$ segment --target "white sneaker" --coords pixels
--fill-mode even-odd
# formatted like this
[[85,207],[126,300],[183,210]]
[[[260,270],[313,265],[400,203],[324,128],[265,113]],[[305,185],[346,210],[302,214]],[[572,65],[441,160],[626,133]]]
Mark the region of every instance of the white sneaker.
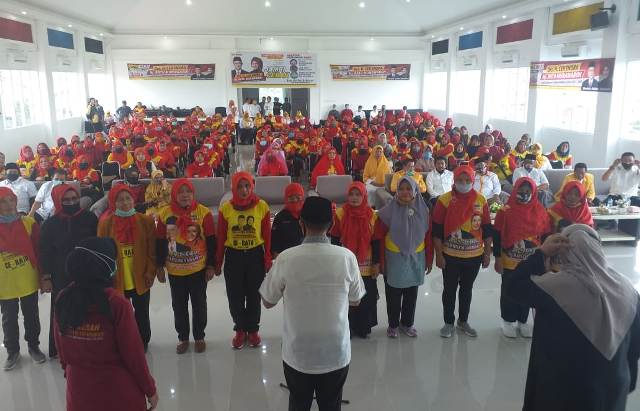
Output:
[[527,323],[518,323],[518,326],[521,336],[525,338],[532,338],[533,334],[533,329],[531,325]]
[[503,321],[502,328],[503,335],[508,338],[517,338],[518,334],[517,332],[518,328],[517,323],[515,322],[511,322]]

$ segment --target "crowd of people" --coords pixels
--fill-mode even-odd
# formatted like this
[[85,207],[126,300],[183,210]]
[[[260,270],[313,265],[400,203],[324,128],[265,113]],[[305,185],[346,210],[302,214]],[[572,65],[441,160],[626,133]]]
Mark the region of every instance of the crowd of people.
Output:
[[[5,263],[0,269],[0,294],[7,359],[4,370],[13,370],[19,359],[18,311],[21,307],[30,356],[40,364],[47,359],[39,349],[38,290],[52,293],[49,356],[59,358],[74,389],[67,392],[70,409],[86,409],[93,379],[82,371],[87,362],[96,364],[82,352],[83,341],[100,341],[104,364],[112,364],[119,351],[126,358],[119,362],[139,384],[129,393],[133,405],[146,399],[157,404],[156,388],[143,360],[151,338],[149,307],[154,282],[169,282],[179,355],[188,351],[192,337],[196,353],[206,352],[207,282],[223,274],[234,331],[231,344],[234,349],[260,346],[260,301],[269,309],[283,296],[287,270],[308,265],[307,254],[300,254],[297,245],[329,242],[349,252],[344,268],[352,288],[340,304],[351,305],[344,321],[351,337],[368,338],[377,324],[378,276],[384,276],[388,338],[418,337],[415,320],[418,290],[435,263],[444,276],[442,338],[452,338],[456,328],[471,338],[478,334],[469,322],[474,283],[481,267],[488,267],[492,254],[502,279],[500,306],[504,336],[530,338],[535,334],[528,317],[531,306],[548,316],[563,312],[566,318],[553,326],[573,326],[571,339],[587,338],[606,359],[619,358],[615,364],[600,362],[600,367],[631,367],[624,389],[635,387],[640,341],[640,318],[637,295],[630,292],[626,280],[606,266],[589,206],[597,203],[592,176],[584,163],[574,163],[568,141],[547,154],[525,134],[512,146],[502,133],[488,125],[477,136],[448,118],[444,123],[427,112],[411,114],[374,107],[368,118],[360,106],[355,113],[347,106],[338,114],[334,107],[321,127],[313,124],[298,111],[293,119],[266,99],[264,118],[257,111],[252,120],[245,109],[238,125],[238,109],[204,118],[196,111],[182,123],[166,115],[144,121],[144,114],[122,109],[122,119],[103,132],[57,139],[56,146],[22,147],[19,158],[8,163],[0,156],[0,252]],[[270,206],[255,194],[253,172],[230,172],[230,153],[237,143],[255,145],[255,171],[258,176],[290,175],[294,182],[285,189],[284,208],[272,219]],[[614,162],[602,178],[612,181],[610,196],[600,201],[639,201],[640,164],[630,152]],[[307,324],[307,346],[303,350],[292,331],[284,350],[287,379],[331,370],[344,384],[346,356],[327,356],[336,363],[322,370],[302,357],[312,344]],[[216,222],[210,209],[196,201],[192,179],[215,176],[230,175],[232,198],[220,206]],[[330,207],[305,198],[305,183],[314,188],[319,176],[352,174],[344,205]],[[566,291],[576,283],[604,296],[599,305],[622,315],[603,319],[615,338],[593,327],[579,305],[593,296],[586,291],[567,297]],[[543,337],[533,343],[539,367],[555,368],[544,360],[556,331],[536,318],[535,327]],[[573,168],[558,193],[551,193],[544,172],[551,168]],[[313,324],[333,330],[323,338],[339,340],[338,349],[346,351],[345,334],[322,322],[326,313]],[[531,367],[526,399],[533,404],[542,383]],[[572,281],[540,273],[573,271]],[[567,253],[573,238],[590,248]],[[89,205],[98,201],[107,203],[103,212],[88,212]],[[105,181],[106,174],[124,178],[124,182],[110,186]],[[107,344],[112,340],[128,347],[125,354]],[[255,143],[243,135],[243,129],[253,130]],[[589,270],[589,279],[582,279],[574,270]],[[313,306],[311,293],[302,292],[307,304]],[[300,324],[293,311],[284,318]],[[630,355],[616,358],[623,347]],[[43,182],[37,191],[34,182]]]

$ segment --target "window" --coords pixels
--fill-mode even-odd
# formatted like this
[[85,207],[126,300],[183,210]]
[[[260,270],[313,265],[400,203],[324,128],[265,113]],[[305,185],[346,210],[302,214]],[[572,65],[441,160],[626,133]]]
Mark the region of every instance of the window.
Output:
[[110,106],[106,103],[111,103],[108,95],[108,91],[106,74],[102,73],[88,73],[88,86],[89,96],[97,99],[104,108],[105,105]]
[[448,81],[448,72],[432,72],[425,75],[424,108],[435,110],[446,110]]
[[623,113],[622,120],[622,136],[627,139],[640,140],[640,94],[636,91],[640,89],[640,60],[629,62],[627,66],[627,71],[625,92]]
[[548,89],[548,90],[538,90],[538,113],[541,117],[543,127],[552,127],[567,130],[585,133],[593,133],[595,126],[596,109],[598,92],[585,92],[577,90],[564,90]]
[[17,70],[0,70],[0,99],[4,121],[4,129],[12,129],[36,124],[41,121],[41,101],[39,81],[39,77],[37,71]]
[[53,80],[54,98],[56,110],[56,119],[59,120],[75,117],[80,117],[84,114],[83,111],[84,105],[81,99],[80,86],[80,78],[77,72],[53,72],[52,75]]
[[504,68],[493,70],[492,85],[487,91],[487,96],[490,113],[490,118],[501,119],[524,123],[527,121],[527,113],[529,89],[529,67],[519,67],[515,68]]
[[478,115],[481,77],[481,70],[468,70],[466,71],[459,71],[455,72],[452,84],[452,107],[451,112],[458,113],[473,115]]

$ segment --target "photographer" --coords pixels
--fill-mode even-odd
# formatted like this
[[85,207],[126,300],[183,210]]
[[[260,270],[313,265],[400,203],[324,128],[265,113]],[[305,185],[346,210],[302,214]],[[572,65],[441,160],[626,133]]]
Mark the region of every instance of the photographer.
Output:
[[104,117],[104,111],[95,98],[90,98],[88,104],[86,112],[85,131],[89,133],[103,132],[103,127],[102,120]]

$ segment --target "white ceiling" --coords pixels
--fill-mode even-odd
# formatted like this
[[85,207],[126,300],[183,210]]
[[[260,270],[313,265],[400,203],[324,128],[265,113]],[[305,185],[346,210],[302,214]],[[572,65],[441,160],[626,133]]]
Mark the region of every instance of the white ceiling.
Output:
[[25,0],[20,3],[60,14],[79,21],[104,27],[116,34],[215,34],[276,35],[293,34],[416,35],[451,22],[505,6],[518,3],[524,0],[410,0],[365,0],[365,8],[358,7],[361,0],[271,0],[271,7],[265,8],[265,0],[191,0],[192,5],[186,6],[186,0],[108,0],[88,2],[84,0]]

